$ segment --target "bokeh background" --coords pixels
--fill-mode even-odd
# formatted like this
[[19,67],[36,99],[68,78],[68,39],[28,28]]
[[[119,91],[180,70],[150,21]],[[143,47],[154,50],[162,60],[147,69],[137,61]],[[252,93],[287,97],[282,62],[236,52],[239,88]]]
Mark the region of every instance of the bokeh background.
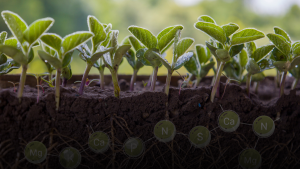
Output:
[[[37,19],[45,17],[51,17],[55,19],[55,23],[49,31],[56,33],[63,37],[73,32],[77,31],[88,30],[87,22],[86,20],[88,15],[94,15],[103,23],[112,23],[114,29],[120,30],[119,39],[120,43],[124,37],[130,35],[127,29],[128,26],[135,25],[147,28],[156,35],[165,27],[178,24],[184,25],[184,29],[182,33],[182,37],[193,37],[195,40],[195,44],[202,44],[210,38],[201,31],[197,30],[193,26],[197,19],[201,15],[208,15],[213,17],[219,25],[226,24],[230,22],[237,23],[241,29],[248,27],[254,27],[266,33],[273,32],[273,27],[278,26],[286,30],[294,41],[300,40],[300,0],[0,0],[0,10],[10,10],[18,14],[29,24]],[[85,63],[78,56],[78,52],[74,52],[73,60],[71,64],[73,70],[73,74],[83,74],[85,67]],[[46,68],[36,54],[34,59],[29,66],[28,72],[35,73],[41,73],[46,72]],[[119,70],[119,74],[132,74],[132,69],[125,58]],[[152,67],[144,67],[139,71],[139,75],[149,75],[152,71]],[[1,17],[0,22],[0,31],[7,31],[11,37],[11,34]],[[256,41],[259,46],[264,45],[269,43],[268,38]],[[167,59],[171,62],[172,54],[172,48],[167,53]],[[157,74],[162,75],[166,74],[166,69],[162,67]],[[97,69],[92,69],[90,74],[98,74]],[[186,73],[185,68],[180,68],[179,73]],[[266,75],[273,75],[275,71],[267,71]],[[10,73],[19,73],[21,70],[15,70]],[[104,73],[109,74],[108,69]],[[190,48],[193,50],[194,46]]]

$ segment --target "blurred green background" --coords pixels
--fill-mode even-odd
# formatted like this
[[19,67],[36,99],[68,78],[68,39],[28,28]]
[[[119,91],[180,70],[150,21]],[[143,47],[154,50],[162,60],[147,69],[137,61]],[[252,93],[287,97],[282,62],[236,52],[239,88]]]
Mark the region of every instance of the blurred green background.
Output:
[[[37,19],[45,17],[51,17],[55,19],[55,23],[49,31],[56,33],[63,37],[75,31],[88,30],[86,19],[88,15],[94,15],[103,23],[112,23],[114,29],[120,30],[119,43],[125,37],[131,34],[126,30],[129,25],[135,25],[147,28],[155,34],[159,33],[165,27],[178,24],[184,25],[184,29],[182,33],[182,37],[193,37],[195,40],[195,44],[202,44],[210,38],[201,31],[197,30],[193,26],[197,19],[201,15],[209,15],[213,17],[219,25],[226,24],[230,22],[237,23],[241,29],[248,27],[254,27],[266,33],[273,32],[273,27],[278,26],[286,30],[294,41],[300,39],[300,0],[0,0],[0,10],[10,10],[18,14],[29,24]],[[78,52],[74,52],[73,60],[71,64],[73,70],[73,74],[83,74],[85,67],[85,62],[79,59]],[[44,64],[40,61],[39,57],[35,55],[35,59],[30,63],[28,72],[35,73],[42,73],[46,71]],[[132,69],[125,58],[119,70],[119,74],[132,74]],[[152,67],[144,67],[139,71],[139,75],[149,75],[152,71]],[[9,36],[12,36],[7,27],[2,19],[0,19],[0,30],[9,32]],[[268,38],[256,41],[259,46],[264,45],[269,43]],[[167,53],[167,59],[171,62],[172,54],[171,48]],[[166,74],[166,69],[162,67],[157,74],[162,75]],[[92,69],[90,74],[98,74],[97,69]],[[273,70],[266,72],[267,75],[272,75],[276,72]],[[187,72],[184,67],[178,71],[183,74]],[[15,70],[11,73],[19,73],[21,70]],[[108,69],[104,73],[109,74]]]

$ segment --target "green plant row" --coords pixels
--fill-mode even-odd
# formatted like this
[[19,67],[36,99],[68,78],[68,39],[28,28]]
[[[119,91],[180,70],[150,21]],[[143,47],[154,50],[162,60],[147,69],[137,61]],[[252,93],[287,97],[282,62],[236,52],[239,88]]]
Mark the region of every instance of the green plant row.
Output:
[[[195,45],[195,52],[188,51],[194,42],[194,38],[181,38],[181,33],[183,29],[183,25],[176,25],[165,28],[156,36],[151,32],[144,28],[136,26],[131,26],[127,29],[132,35],[125,38],[120,45],[118,41],[119,30],[112,30],[112,25],[102,23],[93,16],[88,16],[87,21],[89,30],[76,32],[68,35],[63,38],[56,34],[47,32],[54,22],[53,18],[45,18],[37,20],[28,26],[26,22],[18,15],[10,11],[2,11],[1,15],[13,36],[12,38],[7,38],[7,33],[3,31],[0,35],[0,74],[6,74],[13,70],[21,67],[22,71],[20,78],[18,94],[19,99],[21,99],[25,82],[27,67],[34,57],[33,47],[40,46],[43,48],[37,52],[47,68],[48,72],[41,75],[29,74],[36,77],[39,85],[39,77],[52,87],[55,80],[55,95],[56,107],[57,111],[59,107],[60,91],[60,85],[65,86],[68,80],[72,75],[72,70],[70,64],[72,60],[74,50],[78,50],[80,58],[86,62],[86,68],[84,72],[79,90],[79,94],[83,94],[84,87],[91,82],[86,80],[90,70],[93,66],[99,70],[101,88],[104,89],[104,69],[106,68],[110,70],[114,88],[114,95],[118,98],[120,94],[120,88],[118,82],[118,69],[124,58],[124,56],[133,69],[133,73],[130,85],[130,90],[134,91],[134,85],[138,71],[144,66],[149,66],[153,67],[153,72],[149,81],[152,92],[155,88],[158,68],[162,65],[168,69],[165,90],[165,92],[168,96],[171,77],[173,72],[184,66],[196,79],[194,83],[195,87],[199,85],[201,78],[205,77],[212,68],[215,73],[212,84],[211,101],[213,103],[215,96],[219,98],[219,89],[220,77],[224,71],[229,80],[234,80],[240,82],[246,81],[247,86],[247,92],[249,93],[251,80],[257,83],[264,78],[263,70],[276,68],[278,73],[277,80],[280,84],[280,94],[283,94],[285,80],[288,72],[295,77],[294,88],[299,80],[300,76],[300,42],[293,42],[287,33],[279,27],[274,27],[274,33],[268,33],[266,36],[272,43],[264,46],[257,47],[254,41],[266,37],[263,32],[253,28],[247,28],[240,31],[238,25],[234,23],[219,26],[211,16],[201,15],[193,26],[211,37],[204,45],[199,44]],[[165,52],[173,45],[173,54],[172,61],[170,64],[165,58]],[[86,45],[88,41],[91,41],[91,46]],[[56,70],[55,78],[53,78],[53,71]],[[43,75],[48,75],[48,79],[44,78]]]

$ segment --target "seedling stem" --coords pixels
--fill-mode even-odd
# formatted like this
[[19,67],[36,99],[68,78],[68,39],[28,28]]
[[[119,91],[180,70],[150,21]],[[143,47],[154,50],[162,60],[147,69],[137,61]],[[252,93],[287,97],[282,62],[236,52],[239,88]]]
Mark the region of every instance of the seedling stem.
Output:
[[249,73],[247,74],[246,87],[247,94],[250,98],[250,92],[251,78],[251,74]]
[[120,92],[120,88],[118,83],[118,79],[117,72],[113,71],[111,71],[111,74],[114,87],[114,94],[116,98],[119,98]]
[[293,81],[292,88],[290,89],[294,90],[296,87],[299,81],[299,78],[295,78],[294,83]]
[[134,70],[131,80],[130,87],[130,91],[134,91],[134,84],[136,81],[137,74],[138,70]]
[[104,70],[100,70],[99,68],[100,80],[100,86],[103,91],[104,89],[105,82],[104,77]]
[[60,81],[61,69],[57,69],[56,75],[55,86],[56,90],[55,95],[56,106],[56,110],[60,109],[59,108],[60,94]]
[[23,91],[26,79],[27,65],[22,65],[22,72],[20,77],[20,81],[18,94],[19,102],[21,102],[21,98],[23,94]]
[[165,92],[167,95],[168,97],[169,93],[169,89],[172,75],[173,72],[169,70],[168,71],[168,72],[166,80]]
[[152,76],[151,86],[151,90],[154,91],[155,90],[156,78],[157,78],[158,66],[154,68]]
[[287,71],[284,71],[281,79],[280,88],[280,96],[283,96],[284,92],[285,81],[286,79]]
[[82,79],[81,84],[79,90],[79,94],[82,95],[83,93],[84,86],[85,86],[88,75],[88,74],[90,71],[92,67],[92,65],[87,63],[87,65],[84,73]]
[[225,62],[220,62],[220,65],[217,72],[215,81],[212,91],[210,99],[212,103],[214,100],[214,98],[220,83],[220,80],[223,69],[225,65]]

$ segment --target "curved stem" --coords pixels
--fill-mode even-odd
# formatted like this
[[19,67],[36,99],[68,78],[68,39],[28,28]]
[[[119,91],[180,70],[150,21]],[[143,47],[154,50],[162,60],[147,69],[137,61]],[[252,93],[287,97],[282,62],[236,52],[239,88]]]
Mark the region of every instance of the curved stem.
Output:
[[202,77],[198,76],[197,75],[196,80],[194,87],[195,88],[200,84],[201,78]]
[[19,88],[18,94],[19,102],[21,102],[21,97],[22,97],[25,84],[26,79],[27,65],[22,65],[22,72],[20,77]]
[[134,70],[131,80],[130,85],[130,91],[134,91],[134,83],[136,82],[136,78],[137,76],[138,70]]
[[59,107],[60,95],[60,81],[61,69],[57,69],[55,83],[56,92],[55,93],[56,110],[58,111]]
[[296,87],[299,81],[299,78],[295,78],[291,88],[291,90],[294,90]]
[[168,72],[166,80],[165,92],[168,97],[169,94],[169,89],[172,75],[173,71],[168,70]]
[[91,64],[87,64],[85,71],[82,78],[81,84],[79,90],[79,94],[82,95],[83,93],[84,88],[86,84],[86,81],[89,73],[92,67],[92,65]]
[[36,77],[37,83],[37,104],[39,101],[39,77]]
[[215,83],[217,74],[217,70],[218,70],[220,66],[220,62],[218,60],[217,62],[217,69],[213,68],[215,75],[213,77],[211,85],[212,87]]
[[100,76],[100,86],[103,91],[104,89],[105,84],[104,73],[104,69],[100,69],[102,70],[99,69]]
[[253,84],[255,90],[255,94],[258,94],[259,82],[254,82],[254,86]]
[[157,75],[158,69],[158,67],[155,67],[153,71],[152,79],[151,84],[151,90],[154,91],[155,89]]
[[286,70],[285,73],[284,71],[281,79],[280,88],[280,98],[284,93],[284,89],[285,83],[287,72]]
[[114,93],[115,97],[119,98],[120,92],[120,88],[118,83],[118,79],[117,72],[113,71],[111,71],[111,73],[114,89]]
[[217,91],[217,87],[218,88],[220,83],[220,79],[225,63],[226,62],[221,62],[217,72],[215,82],[212,90],[210,99],[212,103],[214,100],[214,98]]
[[251,74],[248,73],[247,75],[246,86],[247,95],[250,97],[250,90],[251,78]]

